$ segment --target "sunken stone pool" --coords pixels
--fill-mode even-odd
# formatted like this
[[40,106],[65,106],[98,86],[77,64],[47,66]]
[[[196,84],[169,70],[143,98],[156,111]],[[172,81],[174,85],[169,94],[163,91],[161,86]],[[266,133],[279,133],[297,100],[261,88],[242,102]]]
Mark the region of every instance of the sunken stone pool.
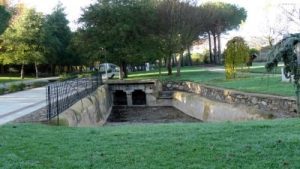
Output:
[[113,108],[111,113],[107,120],[106,125],[124,124],[131,123],[161,123],[182,122],[199,122],[201,121],[197,119],[187,115],[179,110],[175,108],[170,106],[166,107],[134,107],[118,106],[113,107]]

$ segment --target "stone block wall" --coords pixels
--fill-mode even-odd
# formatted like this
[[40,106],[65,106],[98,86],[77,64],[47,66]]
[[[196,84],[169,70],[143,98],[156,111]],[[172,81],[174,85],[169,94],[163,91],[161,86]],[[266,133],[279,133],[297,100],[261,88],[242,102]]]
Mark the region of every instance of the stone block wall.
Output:
[[255,109],[264,112],[269,112],[272,116],[277,117],[295,117],[297,114],[296,110],[297,108],[295,99],[292,97],[285,97],[269,95],[261,94],[254,94],[225,89],[203,85],[197,83],[191,82],[169,82],[171,81],[163,83],[163,89],[173,91],[183,91],[187,92],[194,93],[203,97],[223,103],[226,103],[234,105],[244,105]]
[[173,106],[178,109],[187,114],[203,121],[211,121],[209,122],[218,121],[238,121],[245,120],[264,119],[269,118],[269,114],[266,112],[258,111],[253,108],[247,106],[241,105],[234,105],[220,102],[211,100],[198,95],[193,93],[174,91],[173,96]]
[[89,126],[100,126],[104,124],[110,113],[112,108],[112,99],[107,85],[102,85],[104,86],[101,86],[94,92],[88,96],[82,99],[65,111],[59,116],[61,122],[62,120],[64,124],[74,127],[76,126],[80,127]]

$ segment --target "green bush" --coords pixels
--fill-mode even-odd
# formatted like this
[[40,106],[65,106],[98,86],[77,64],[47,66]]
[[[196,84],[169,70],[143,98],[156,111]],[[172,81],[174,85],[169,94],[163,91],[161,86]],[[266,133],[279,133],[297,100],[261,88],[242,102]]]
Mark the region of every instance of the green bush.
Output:
[[89,78],[93,76],[96,76],[100,73],[96,71],[92,71],[90,72],[83,73],[78,75],[78,78]]
[[21,91],[25,89],[26,85],[23,83],[19,83],[21,84],[13,84],[9,86],[8,91],[11,92]]
[[47,82],[37,81],[39,82],[35,82],[31,84],[32,89],[33,88],[40,87],[44,86],[48,84]]
[[6,94],[5,93],[6,90],[4,88],[0,88],[0,95]]
[[193,64],[197,65],[200,64],[204,63],[208,63],[209,57],[210,56],[206,53],[192,53],[192,56],[191,56]]
[[79,78],[88,78],[92,76],[91,74],[87,73],[83,74],[79,74],[78,77]]
[[242,37],[234,37],[234,38],[227,42],[227,47],[224,53],[225,53],[225,71],[226,79],[232,79],[236,77],[236,68],[245,66],[248,61],[249,61],[249,48],[245,41]]
[[71,79],[77,78],[77,75],[76,74],[72,74],[64,73],[60,75],[59,78],[60,81],[63,81]]

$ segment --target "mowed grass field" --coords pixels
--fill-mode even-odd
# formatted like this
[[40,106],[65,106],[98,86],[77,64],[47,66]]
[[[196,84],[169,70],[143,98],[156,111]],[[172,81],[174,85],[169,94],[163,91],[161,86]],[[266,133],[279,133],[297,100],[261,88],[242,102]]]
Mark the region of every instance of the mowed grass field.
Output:
[[26,77],[23,79],[20,78],[19,75],[15,75],[11,74],[12,75],[0,75],[0,83],[5,83],[9,82],[18,81],[26,80],[35,79],[32,77]]
[[133,72],[129,74],[129,80],[138,79],[158,79],[162,81],[190,81],[208,85],[213,86],[229,89],[237,90],[245,92],[256,93],[270,94],[274,95],[287,96],[295,96],[295,91],[293,83],[281,82],[280,67],[275,69],[273,73],[267,73],[264,67],[260,64],[259,64],[249,69],[249,72],[239,73],[237,78],[233,79],[227,80],[223,71],[221,70],[225,67],[220,66],[214,67],[199,66],[187,67],[183,67],[181,71],[181,76],[176,76],[176,68],[173,68],[173,75],[168,77],[167,72],[164,68],[160,76],[157,70],[153,71],[145,72]]
[[268,169],[300,168],[300,123],[299,119],[279,119],[281,120],[263,121],[233,122],[211,123],[193,123],[153,124],[143,124],[112,126],[107,126],[100,128],[74,128],[60,127],[32,124],[26,124],[6,125],[0,127],[0,168],[9,169],[46,169],[50,168],[65,169],[169,169],[231,168]]

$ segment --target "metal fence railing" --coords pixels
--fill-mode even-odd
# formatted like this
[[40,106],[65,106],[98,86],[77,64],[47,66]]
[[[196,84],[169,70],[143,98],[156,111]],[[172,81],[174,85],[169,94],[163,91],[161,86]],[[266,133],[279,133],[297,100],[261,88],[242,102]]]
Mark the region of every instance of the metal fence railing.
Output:
[[70,107],[75,103],[81,99],[85,97],[97,89],[102,83],[102,77],[100,73],[99,75],[85,78],[79,78],[68,80],[61,82],[57,82],[51,83],[46,87],[47,113],[47,119],[50,120],[55,117],[59,117],[59,114]]

